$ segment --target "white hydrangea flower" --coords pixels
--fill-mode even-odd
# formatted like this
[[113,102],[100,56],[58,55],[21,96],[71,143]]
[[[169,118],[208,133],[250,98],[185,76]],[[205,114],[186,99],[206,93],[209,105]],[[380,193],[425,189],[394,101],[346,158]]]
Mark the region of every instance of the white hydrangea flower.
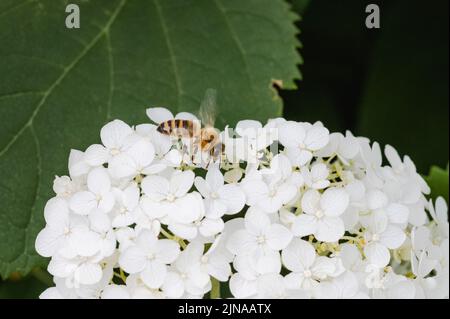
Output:
[[205,199],[205,204],[208,217],[209,216],[219,218],[226,214],[235,214],[241,211],[245,204],[246,199],[244,193],[238,185],[232,184],[224,184],[224,178],[218,167],[213,166],[208,169],[205,179],[201,177],[196,177],[194,182],[197,189]]
[[279,127],[279,139],[281,143],[286,148],[285,151],[292,163],[296,166],[303,166],[311,160],[313,156],[313,152],[319,150],[328,144],[329,140],[329,131],[324,127],[320,125],[314,125],[289,121]]
[[297,217],[292,228],[293,233],[298,236],[303,236],[312,234],[320,241],[332,242],[336,241],[343,235],[345,230],[344,223],[340,217],[348,207],[349,201],[349,197],[344,189],[333,188],[329,188],[322,194],[313,189],[307,191],[303,196],[301,203],[304,214]]
[[330,276],[334,277],[339,270],[339,268],[335,259],[322,256],[317,256],[314,247],[306,241],[296,238],[282,251],[282,260],[285,267],[292,272],[286,276],[288,285],[293,289],[301,289],[310,290],[317,287],[319,285],[319,281],[323,280]]
[[234,135],[229,127],[220,133],[220,140],[226,148],[217,160],[200,150],[193,152],[190,137],[177,138],[158,132],[157,125],[174,118],[198,122],[193,114],[183,112],[174,116],[167,108],[148,108],[147,115],[154,122],[131,126],[117,119],[108,123],[100,131],[101,144],[90,145],[86,150],[70,150],[67,176],[56,176],[53,182],[54,197],[48,201],[44,209],[45,226],[35,240],[36,252],[50,259],[48,269],[56,285],[45,290],[39,298],[101,298],[106,299],[217,298],[221,283],[228,283],[233,298],[449,298],[449,229],[447,204],[443,198],[432,201],[428,198],[429,188],[408,156],[401,157],[393,147],[387,145],[384,152],[389,164],[383,164],[383,154],[378,143],[351,133],[331,133],[319,122],[313,124],[276,118],[264,123],[248,119],[238,122]]
[[120,266],[127,272],[131,274],[139,273],[142,280],[148,287],[155,289],[161,287],[164,282],[167,271],[167,267],[166,265],[171,263],[177,259],[179,252],[179,245],[173,241],[166,239],[158,239],[154,234],[147,230],[143,230],[136,239],[136,244],[129,247],[122,253],[119,259]]
[[268,254],[279,251],[286,247],[292,239],[292,234],[287,228],[277,223],[271,223],[270,219],[265,213],[255,210],[251,210],[245,214],[245,229],[238,230],[230,236],[227,244],[227,248],[236,255],[254,255],[256,259]]

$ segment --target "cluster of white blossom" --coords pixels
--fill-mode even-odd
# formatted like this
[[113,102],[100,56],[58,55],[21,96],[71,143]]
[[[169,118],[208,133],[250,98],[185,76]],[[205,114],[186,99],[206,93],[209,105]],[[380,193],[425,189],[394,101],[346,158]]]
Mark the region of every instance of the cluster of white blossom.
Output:
[[[186,153],[186,140],[176,140],[157,131],[157,125],[174,117],[167,109],[153,108],[146,111],[153,123],[131,127],[118,119],[106,124],[100,131],[102,144],[91,145],[84,152],[72,149],[69,159],[69,176],[56,177],[53,186],[56,196],[49,200],[44,211],[46,225],[36,238],[36,250],[41,256],[52,257],[47,269],[54,277],[55,286],[44,291],[40,298],[216,298],[220,296],[220,285],[226,285],[234,298],[449,298],[449,228],[446,202],[441,197],[434,203],[426,197],[430,191],[409,157],[401,158],[393,147],[386,146],[384,153],[389,163],[384,163],[379,144],[351,134],[331,133],[319,122],[313,124],[274,119],[263,126],[260,122],[249,120],[239,122],[233,135],[228,127],[219,136],[225,150],[219,160],[200,150],[200,156]],[[196,119],[192,114],[180,113],[175,118],[189,120]],[[207,158],[207,164],[195,162],[200,157]]]

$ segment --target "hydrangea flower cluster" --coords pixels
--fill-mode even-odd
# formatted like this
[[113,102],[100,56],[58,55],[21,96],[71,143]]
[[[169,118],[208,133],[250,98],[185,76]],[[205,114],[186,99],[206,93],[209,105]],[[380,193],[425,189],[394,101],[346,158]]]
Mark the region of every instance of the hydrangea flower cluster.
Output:
[[[449,230],[447,204],[442,198],[426,200],[430,190],[408,156],[401,158],[392,146],[383,149],[388,163],[384,163],[379,143],[350,134],[331,133],[319,122],[313,124],[286,120],[282,118],[272,119],[264,125],[251,119],[238,122],[234,133],[227,127],[219,134],[224,153],[218,159],[199,149],[197,155],[186,152],[186,140],[175,139],[157,131],[157,125],[174,117],[167,109],[153,107],[146,112],[155,124],[143,124],[132,127],[117,119],[102,127],[100,134],[102,144],[91,145],[84,151],[72,150],[69,157],[69,176],[56,177],[53,186],[56,196],[49,200],[44,211],[46,225],[36,238],[36,250],[42,256],[51,258],[47,269],[54,277],[55,286],[43,291],[42,298],[219,298],[219,285],[227,285],[234,298],[449,298]],[[195,115],[180,112],[175,118],[194,121]]]

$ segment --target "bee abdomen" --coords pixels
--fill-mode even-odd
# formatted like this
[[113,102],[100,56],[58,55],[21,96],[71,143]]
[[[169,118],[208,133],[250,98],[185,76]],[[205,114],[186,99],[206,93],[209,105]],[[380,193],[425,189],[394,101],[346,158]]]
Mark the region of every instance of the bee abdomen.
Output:
[[163,122],[157,127],[157,131],[163,134],[167,135],[188,136],[192,136],[193,134],[194,129],[194,125],[192,121],[179,119],[172,119],[167,121]]

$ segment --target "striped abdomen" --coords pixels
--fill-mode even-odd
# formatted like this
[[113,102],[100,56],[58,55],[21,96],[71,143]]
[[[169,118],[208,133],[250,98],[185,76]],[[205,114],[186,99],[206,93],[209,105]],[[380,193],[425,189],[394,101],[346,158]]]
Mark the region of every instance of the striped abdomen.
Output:
[[194,137],[194,122],[189,120],[176,119],[172,119],[167,121],[163,122],[157,127],[157,131],[163,134],[168,135],[179,137]]

